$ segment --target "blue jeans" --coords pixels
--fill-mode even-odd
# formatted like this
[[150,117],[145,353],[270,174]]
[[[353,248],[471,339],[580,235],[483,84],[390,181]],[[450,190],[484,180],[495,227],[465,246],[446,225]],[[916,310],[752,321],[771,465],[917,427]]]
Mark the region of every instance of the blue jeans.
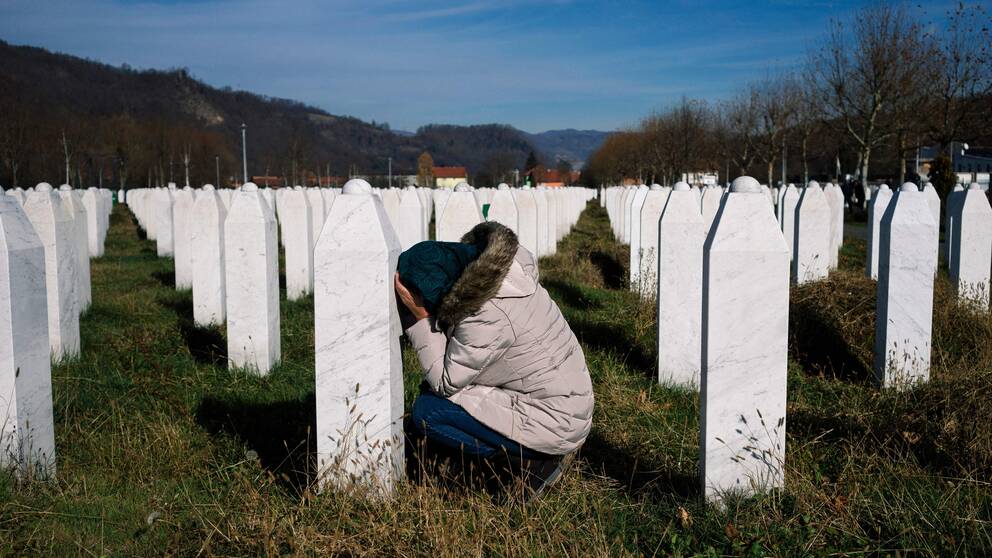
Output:
[[552,456],[529,449],[506,437],[478,421],[461,407],[447,399],[428,392],[423,392],[415,400],[412,413],[413,426],[417,431],[431,440],[451,449],[460,450],[465,454],[489,459],[499,452],[505,452],[510,456],[518,456],[528,459],[548,459]]

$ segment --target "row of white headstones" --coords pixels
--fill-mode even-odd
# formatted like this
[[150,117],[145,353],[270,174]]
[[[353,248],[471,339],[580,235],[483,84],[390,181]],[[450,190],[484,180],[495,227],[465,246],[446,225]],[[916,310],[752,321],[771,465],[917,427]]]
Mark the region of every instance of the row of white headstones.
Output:
[[[784,465],[789,285],[821,280],[837,265],[837,254],[842,244],[844,199],[840,187],[812,182],[800,189],[790,185],[776,193],[749,177],[740,177],[726,190],[716,186],[699,189],[680,182],[673,187],[614,187],[601,189],[600,201],[609,213],[618,240],[631,243],[632,287],[645,296],[656,296],[658,316],[658,376],[660,383],[701,389],[700,477],[707,499],[720,499],[728,493],[753,493],[784,485]],[[885,184],[876,190],[870,206],[867,275],[878,279],[876,343],[874,369],[880,385],[904,389],[929,378],[934,276],[937,270],[940,200],[931,184],[922,189],[908,182],[894,195]],[[992,259],[992,208],[977,184],[953,192],[948,207],[949,268],[962,296],[987,310]]]
[[[350,180],[343,189],[291,188],[272,190],[249,183],[236,190],[169,188],[128,190],[125,201],[161,255],[175,258],[177,289],[192,288],[195,321],[201,325],[227,325],[229,366],[266,374],[280,359],[277,227],[285,249],[288,299],[314,294],[315,327],[317,447],[320,484],[390,487],[404,472],[402,417],[403,413],[402,364],[399,341],[401,333],[393,289],[393,276],[401,250],[427,238],[427,223],[434,214],[437,240],[455,241],[487,217],[517,231],[523,246],[545,256],[555,252],[557,241],[568,232],[595,191],[582,188],[473,189],[464,183],[451,190],[418,189],[376,190],[363,180]],[[192,272],[180,271],[186,253]]]
[[71,359],[80,353],[80,315],[91,305],[90,258],[102,256],[113,202],[113,193],[105,189],[74,190],[68,184],[55,189],[46,182],[29,189],[10,189],[0,196],[0,467],[13,469],[26,478],[48,478],[55,474],[56,462],[51,377],[51,363]]

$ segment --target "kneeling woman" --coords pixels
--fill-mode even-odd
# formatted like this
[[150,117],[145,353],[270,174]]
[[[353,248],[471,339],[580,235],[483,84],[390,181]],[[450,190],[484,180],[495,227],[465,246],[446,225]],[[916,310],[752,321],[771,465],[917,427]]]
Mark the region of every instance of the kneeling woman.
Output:
[[499,223],[482,223],[465,235],[460,243],[427,241],[417,244],[400,255],[395,283],[406,333],[415,348],[429,388],[417,398],[412,411],[413,426],[428,440],[485,459],[503,457],[523,462],[529,484],[537,494],[553,482],[590,432],[594,401],[591,382],[581,347],[552,298],[539,283],[535,257],[519,245],[515,233]]

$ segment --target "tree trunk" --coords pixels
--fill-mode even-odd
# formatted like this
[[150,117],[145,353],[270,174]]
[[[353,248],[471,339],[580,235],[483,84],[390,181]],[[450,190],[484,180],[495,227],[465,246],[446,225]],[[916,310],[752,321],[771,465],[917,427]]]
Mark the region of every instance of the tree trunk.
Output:
[[768,186],[770,189],[773,185],[774,160],[774,158],[770,158],[767,164],[768,176]]
[[868,179],[869,163],[871,151],[871,148],[867,146],[862,147],[861,162],[861,183],[862,187],[868,187]]

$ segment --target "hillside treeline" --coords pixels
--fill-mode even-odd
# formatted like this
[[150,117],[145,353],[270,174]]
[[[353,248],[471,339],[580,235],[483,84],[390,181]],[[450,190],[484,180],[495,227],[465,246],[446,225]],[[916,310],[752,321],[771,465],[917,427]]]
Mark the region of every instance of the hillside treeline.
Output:
[[25,187],[40,181],[67,181],[74,184],[95,185],[101,182],[136,186],[184,183],[187,158],[191,184],[215,182],[219,166],[222,185],[241,175],[241,123],[247,123],[248,172],[252,175],[273,175],[298,184],[306,177],[358,174],[386,174],[391,157],[393,174],[415,174],[417,156],[428,150],[436,164],[466,166],[482,186],[508,179],[513,169],[522,167],[533,147],[522,132],[504,125],[456,126],[426,126],[412,135],[394,133],[388,125],[335,115],[298,102],[205,85],[183,69],[138,71],[127,66],[116,67],[38,48],[0,44],[0,185]]

